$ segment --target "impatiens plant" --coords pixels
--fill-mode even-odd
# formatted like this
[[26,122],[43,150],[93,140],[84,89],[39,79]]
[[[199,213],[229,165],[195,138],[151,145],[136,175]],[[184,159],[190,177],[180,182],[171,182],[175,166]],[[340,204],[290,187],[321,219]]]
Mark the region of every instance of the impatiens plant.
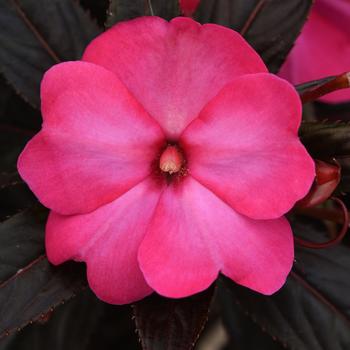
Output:
[[[345,120],[332,123],[320,119],[312,102],[345,92],[350,84],[346,66],[340,70],[329,64],[329,71],[309,77],[307,64],[319,61],[312,49],[308,55],[299,51],[298,60],[292,60],[315,17],[324,23],[337,12],[324,12],[324,8],[350,11],[345,2],[317,1],[307,22],[312,1],[298,0],[163,1],[159,0],[132,1],[7,0],[0,5],[1,36],[0,69],[5,79],[1,81],[0,116],[0,218],[0,349],[87,349],[106,348],[172,350],[212,348],[212,339],[218,344],[214,349],[346,349],[350,346],[349,249],[346,233],[350,222],[345,193],[350,192],[350,161],[349,126]],[[305,39],[310,48],[320,47],[313,35]],[[287,66],[300,73],[300,79],[292,80]],[[288,55],[282,74],[289,82],[272,73],[277,73]],[[338,37],[327,28],[327,43]],[[345,35],[340,22],[336,34]],[[342,58],[349,50],[344,40]],[[294,51],[287,55],[297,39]]]
[[238,283],[265,294],[271,294],[282,286],[293,263],[293,239],[288,223],[282,216],[300,199],[306,195],[314,179],[314,163],[298,139],[297,133],[301,118],[301,102],[295,90],[286,82],[268,73],[262,61],[235,31],[212,24],[201,25],[190,19],[176,18],[169,23],[157,17],[142,17],[116,26],[94,40],[83,54],[83,61],[63,63],[50,69],[44,76],[41,89],[43,129],[27,146],[18,161],[19,173],[42,203],[52,210],[47,224],[46,247],[49,260],[56,264],[71,259],[86,262],[89,285],[102,300],[118,304],[139,300],[154,291],[168,297],[185,297],[208,288],[220,272]]

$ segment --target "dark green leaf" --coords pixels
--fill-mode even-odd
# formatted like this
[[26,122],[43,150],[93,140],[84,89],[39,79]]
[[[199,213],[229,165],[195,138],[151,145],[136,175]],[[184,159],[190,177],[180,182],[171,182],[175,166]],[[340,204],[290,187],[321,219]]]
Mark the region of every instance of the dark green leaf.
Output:
[[350,128],[350,124],[342,122],[322,122],[316,123],[309,122],[311,123],[303,123],[299,131],[301,139],[303,143],[314,158],[321,159],[330,159],[334,157],[350,156],[350,140],[349,136]]
[[154,12],[155,15],[163,18],[167,20],[171,20],[171,19],[180,15],[180,12],[178,0],[166,0],[168,1],[160,0],[151,0],[152,5]]
[[12,333],[19,328],[21,328],[32,322],[39,320],[56,307],[60,305],[74,296],[85,287],[85,273],[80,265],[73,263],[55,267],[49,264],[45,256],[41,256],[35,260],[0,285],[0,338]]
[[[343,317],[350,320],[350,300],[348,296],[350,293],[350,280],[348,277],[350,273],[350,247],[344,244],[339,245],[325,249],[312,249],[298,248],[296,252],[296,260],[295,267],[316,289],[322,293],[327,300],[334,306],[334,310],[338,310]],[[324,242],[330,239],[326,226],[321,222],[308,220],[299,218],[299,220],[293,223],[293,230],[296,235],[313,242]]]
[[136,336],[133,322],[131,318],[131,311],[129,305],[121,306],[116,306],[107,304],[99,300],[90,290],[86,290],[63,306],[50,313],[38,322],[31,325],[22,330],[4,338],[0,342],[0,350],[17,350],[21,349],[40,350],[85,350],[108,349],[122,349],[133,350],[141,348]]
[[136,324],[143,348],[144,349],[161,350],[165,349],[170,350],[189,350],[193,348],[195,343],[207,320],[210,305],[213,295],[214,287],[212,287],[201,293],[185,299],[171,299],[163,298],[155,294],[139,302],[133,306]]
[[331,162],[334,158],[340,163],[342,176],[339,187],[342,191],[346,192],[350,191],[350,137],[349,139],[350,131],[350,124],[343,122],[318,122],[311,123],[303,123],[299,131],[302,143],[306,146],[307,150],[311,154],[313,158]]
[[[42,121],[40,113],[37,109],[33,108],[20,97],[13,88],[5,79],[1,74],[0,77],[0,133],[6,133],[9,128],[15,129],[23,134],[31,134],[40,129],[41,123]],[[0,139],[2,139],[1,135]]]
[[145,9],[144,0],[137,0],[133,1],[123,0],[110,0],[109,8],[108,9],[106,23],[106,27],[110,27],[115,24],[122,20],[126,20],[141,16],[145,14]]
[[37,200],[33,194],[25,184],[19,180],[14,180],[14,181],[2,185],[2,187],[0,190],[0,223],[5,220],[37,204]]
[[0,338],[7,333],[24,326],[30,322],[40,319],[41,315],[45,314],[58,305],[74,296],[85,284],[85,274],[81,266],[72,263],[59,267],[54,267],[50,265],[44,255],[44,227],[46,219],[46,211],[37,209],[23,212],[0,224],[0,320]]
[[293,45],[300,32],[302,27],[306,20],[312,4],[313,0],[290,0],[286,1],[276,0],[268,0],[264,1],[258,0],[202,0],[196,17],[202,23],[212,22],[227,26],[241,32],[247,40],[261,56],[271,72],[276,73],[279,69]]
[[[150,15],[150,10],[147,0],[136,0],[132,1],[126,0],[110,0],[110,4],[109,9],[107,14],[106,27],[110,27],[120,21],[125,20],[131,19],[137,17],[146,15]],[[155,15],[169,20],[179,15],[180,13],[179,11],[178,0],[151,0],[150,2]]]
[[[0,219],[7,210],[6,206],[2,207],[3,202],[7,196],[2,190],[6,187],[18,184],[22,182],[18,176],[16,164],[18,156],[26,143],[34,134],[34,132],[40,128],[41,120],[40,113],[36,110],[28,105],[22,98],[17,95],[10,85],[5,82],[4,78],[0,75],[0,192]],[[13,195],[9,193],[10,197],[8,199],[13,203],[13,198],[16,194]]]
[[0,124],[0,172],[12,172],[16,171],[16,164],[18,157],[20,153],[23,149],[25,145],[33,135],[33,133],[24,132],[16,128],[10,127],[6,127]]
[[29,264],[39,256],[44,254],[44,231],[47,214],[46,210],[40,209],[31,209],[16,215],[0,224],[0,283],[14,275],[21,269]]
[[317,102],[313,103],[314,111],[315,115],[316,115],[318,120],[324,120],[326,119],[332,121],[340,121],[338,120],[346,121],[350,121],[350,103],[328,104],[320,102]]
[[72,0],[2,0],[0,4],[0,56],[0,70],[20,94],[33,105],[40,106],[39,86],[44,72],[54,64],[62,61],[79,59],[85,47],[99,32],[97,26],[79,6],[77,2]]
[[9,186],[15,186],[15,185],[23,183],[23,182],[17,172],[8,173],[4,172],[0,172],[0,190],[1,190]]
[[[269,68],[270,72],[277,72],[292,47],[306,20],[312,4],[312,0],[292,0],[288,1],[272,0],[263,1],[259,0],[202,0],[196,14],[196,18],[199,22],[204,23],[212,22],[227,26],[235,30],[244,32],[244,36],[248,41],[262,57]],[[126,0],[111,0],[107,21],[108,27],[122,20],[128,19],[144,15],[149,13],[146,7],[147,1],[139,0],[131,2]],[[178,0],[167,1],[159,0],[152,0],[151,2],[155,14],[164,18],[169,19],[179,15]]]
[[132,318],[130,305],[118,306],[103,303],[105,306],[105,311],[96,328],[89,345],[88,350],[95,350],[100,348],[105,349],[118,349],[137,350],[141,349],[141,345],[135,333],[135,325]]
[[232,296],[231,292],[220,283],[218,283],[218,296],[221,306],[221,314],[222,314],[225,327],[230,337],[230,342],[227,349],[252,350],[258,349],[261,350],[285,350],[284,346],[278,342],[276,338],[271,337],[264,328],[263,328],[250,317],[240,305]]
[[[234,285],[231,281],[225,279],[225,283],[229,286],[235,300],[252,319],[271,336],[277,339],[288,348],[302,350],[346,350],[350,348],[350,302],[349,298],[350,288],[349,276],[350,272],[350,248],[340,245],[329,249],[317,250],[297,249],[295,271],[290,276],[285,286],[273,296],[268,297],[252,292],[245,288]],[[320,228],[298,222],[294,226],[294,232],[299,236],[312,241],[325,241],[325,235],[320,233]]]
[[232,294],[236,302],[240,303],[241,307],[272,337],[278,340],[281,344],[286,344],[288,348],[302,350],[345,350],[349,349],[350,343],[350,322],[344,318],[340,312],[336,311],[324,300],[315,296],[315,289],[305,287],[298,278],[291,276],[282,290],[271,297],[264,296],[248,291],[241,287],[235,287]]
[[80,0],[81,5],[86,9],[88,10],[92,17],[96,19],[100,27],[103,27],[105,23],[109,4],[109,0],[97,0],[99,1],[93,0]]
[[338,161],[341,167],[342,171],[341,181],[339,186],[340,190],[346,193],[350,192],[350,157],[348,156],[343,157],[337,158]]
[[86,350],[95,329],[98,325],[105,310],[105,304],[100,301],[88,290],[86,291],[62,307],[45,316],[45,322],[36,323],[26,328],[20,332],[9,336],[0,342],[0,350],[16,350],[21,349],[42,350],[46,349],[55,350]]

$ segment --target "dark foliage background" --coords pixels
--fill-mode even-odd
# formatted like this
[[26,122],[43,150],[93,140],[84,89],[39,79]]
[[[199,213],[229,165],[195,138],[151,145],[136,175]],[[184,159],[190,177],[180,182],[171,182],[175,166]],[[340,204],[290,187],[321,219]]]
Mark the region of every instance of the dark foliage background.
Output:
[[[207,291],[187,299],[169,300],[154,295],[132,306],[117,307],[100,302],[89,290],[86,284],[84,266],[72,263],[57,267],[51,266],[44,255],[44,226],[48,211],[40,205],[19,177],[16,170],[16,160],[27,141],[39,130],[41,125],[39,87],[43,72],[59,61],[79,59],[87,43],[106,28],[119,21],[150,13],[146,0],[0,0],[0,260],[0,350],[33,349],[91,350],[96,348],[113,349],[185,350],[192,349],[208,319],[202,338],[214,337],[217,327],[224,328],[226,336],[220,349],[265,350],[295,349],[300,350],[350,350],[350,248],[347,242],[325,250],[297,248],[294,268],[285,287],[271,298],[259,295],[222,278]],[[277,72],[301,30],[312,4],[311,0],[203,0],[194,17],[199,21],[218,23],[240,31],[263,58],[271,72]],[[305,106],[301,138],[313,157],[330,163],[335,157],[341,166],[342,176],[336,195],[350,191],[350,180],[349,104],[331,106],[319,103],[310,103]],[[336,234],[342,215],[332,203],[327,203],[322,207],[303,212],[291,212],[290,217],[296,235],[315,242],[326,241]],[[155,14],[168,19],[180,15],[177,0],[151,0]],[[326,81],[298,87],[303,94]],[[199,341],[198,350],[206,343]]]

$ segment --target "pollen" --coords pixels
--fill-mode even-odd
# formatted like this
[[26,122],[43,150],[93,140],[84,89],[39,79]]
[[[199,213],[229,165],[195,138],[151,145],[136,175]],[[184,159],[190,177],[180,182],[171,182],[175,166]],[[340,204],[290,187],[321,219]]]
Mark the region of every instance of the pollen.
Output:
[[159,166],[162,171],[167,173],[172,174],[179,172],[182,168],[184,161],[183,155],[182,154],[180,150],[176,146],[168,145],[166,149],[163,152],[160,158],[159,162]]

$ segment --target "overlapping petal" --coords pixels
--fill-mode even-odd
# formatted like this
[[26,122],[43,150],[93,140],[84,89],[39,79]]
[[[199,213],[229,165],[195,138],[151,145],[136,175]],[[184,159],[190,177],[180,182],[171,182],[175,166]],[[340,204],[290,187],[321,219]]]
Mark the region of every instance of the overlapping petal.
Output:
[[188,18],[177,18],[169,22],[157,17],[143,17],[127,22],[118,24],[94,40],[86,50],[83,59],[103,66],[115,72],[137,99],[145,108],[160,124],[169,138],[176,139],[187,125],[197,116],[206,103],[210,101],[224,86],[238,76],[249,73],[266,72],[266,68],[261,59],[239,34],[227,28],[213,24],[202,25]]
[[237,211],[254,219],[267,219],[278,218],[287,212],[297,200],[306,195],[314,178],[314,163],[298,139],[297,132],[301,119],[301,107],[298,95],[290,84],[270,74],[263,73],[240,77],[222,90],[202,111],[199,116],[185,131],[181,138],[181,142],[187,154],[189,173],[232,206]]
[[95,211],[88,214],[69,216],[64,216],[51,212],[47,225],[46,234],[46,249],[49,260],[56,265],[68,260],[85,261],[87,266],[89,285],[100,299],[113,304],[125,304],[141,299],[152,292],[151,288],[147,285],[139,268],[137,260],[137,251],[159,199],[162,188],[150,179],[146,179],[116,200],[99,208]]
[[265,294],[271,294],[282,286],[291,268],[293,260],[293,240],[290,226],[285,218],[265,221],[252,220],[239,214],[194,179],[189,176],[182,183],[167,188],[162,195],[147,233],[141,244],[138,257],[141,269],[148,284],[157,292],[168,297],[185,297],[206,289],[215,279],[220,271],[238,283]]
[[[297,40],[294,47],[280,71],[279,75],[295,84],[303,83],[308,81],[320,79],[327,76],[331,76],[350,71],[350,29],[349,25],[350,17],[350,3],[346,0],[317,0],[309,18],[303,29],[302,33]],[[327,95],[320,99],[325,102],[336,103],[350,101],[350,93],[349,89],[343,89]]]
[[164,135],[159,126],[127,90],[115,75],[102,67],[86,62],[67,62],[53,67],[44,77],[41,92],[42,96],[43,130],[30,141],[19,158],[18,167],[20,174],[43,204],[61,214],[72,214],[89,212],[113,200],[147,177],[151,171],[151,163],[155,158],[164,139]]

